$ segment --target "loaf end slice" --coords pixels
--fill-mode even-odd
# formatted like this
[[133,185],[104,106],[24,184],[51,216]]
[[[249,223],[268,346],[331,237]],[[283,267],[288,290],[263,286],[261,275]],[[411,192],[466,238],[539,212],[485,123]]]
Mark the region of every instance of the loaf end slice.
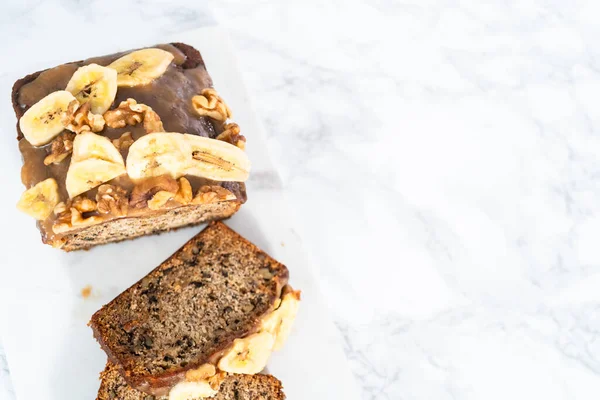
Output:
[[[230,375],[226,377],[222,384],[218,393],[210,399],[219,400],[284,400],[285,396],[281,382],[276,378],[270,375],[256,374],[258,375]],[[118,367],[110,362],[108,362],[105,369],[100,375],[101,383],[96,400],[168,400],[168,396],[162,396],[156,397],[137,390],[129,386],[120,373]]]

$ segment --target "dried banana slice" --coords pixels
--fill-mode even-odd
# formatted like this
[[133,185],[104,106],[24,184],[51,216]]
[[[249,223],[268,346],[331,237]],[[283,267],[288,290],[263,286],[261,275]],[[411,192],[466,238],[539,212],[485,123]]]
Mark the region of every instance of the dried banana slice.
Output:
[[188,161],[188,155],[192,152],[182,134],[170,132],[158,132],[148,134],[135,141],[130,147],[126,162],[128,176],[133,179],[140,179],[168,174],[175,178],[182,176]]
[[85,160],[71,163],[68,170],[66,178],[66,188],[70,198],[74,197],[121,175],[125,173],[125,167],[121,164],[116,163],[100,159],[90,158]]
[[263,331],[241,339],[235,339],[233,346],[219,361],[218,366],[220,370],[231,373],[256,374],[264,369],[271,354],[275,340],[274,336],[270,332]]
[[53,211],[54,207],[59,203],[58,185],[54,178],[49,178],[38,183],[23,193],[16,207],[21,211],[33,217],[38,220],[43,220],[49,217]]
[[173,54],[167,51],[155,48],[149,48],[132,52],[116,60],[108,66],[118,72],[117,83],[119,87],[130,87],[149,84],[164,73],[174,58]]
[[125,168],[123,159],[120,153],[108,138],[90,132],[86,132],[76,136],[73,145],[73,153],[70,166],[67,172],[66,183],[66,187],[70,197],[72,198],[97,186],[125,173]]
[[78,68],[71,78],[67,85],[66,90],[73,94],[78,101],[82,104],[89,102],[91,106],[91,112],[95,114],[102,114],[108,110],[112,104],[115,98],[117,90],[117,74],[115,70],[95,64],[91,64]]
[[126,163],[128,175],[133,179],[139,179],[167,174],[175,178],[188,174],[194,176],[202,177],[218,181],[246,181],[249,175],[250,163],[247,154],[237,147],[226,142],[194,135],[171,132],[158,132],[146,135],[134,142],[130,148]]
[[291,290],[284,294],[279,307],[266,317],[263,321],[262,325],[263,329],[275,335],[275,342],[273,350],[277,350],[281,349],[289,336],[290,333],[297,314],[300,302],[300,291],[295,291]]
[[200,381],[196,382],[181,382],[176,385],[170,390],[168,400],[181,400],[200,399],[213,396],[217,394],[217,390],[213,389],[208,381]]
[[61,115],[66,112],[70,103],[77,99],[68,91],[58,91],[50,94],[40,100],[28,109],[20,119],[19,124],[20,130],[28,141],[35,146],[41,146],[47,144],[65,129],[61,121]]
[[85,132],[76,136],[73,143],[73,153],[71,162],[73,163],[92,158],[99,159],[119,164],[124,166],[124,161],[120,152],[119,151],[108,138],[91,132]]
[[190,163],[184,172],[186,174],[206,178],[217,181],[234,181],[243,182],[248,179],[250,170],[250,162],[246,153],[239,148],[229,143],[214,139],[188,134],[184,134],[185,138],[191,148],[191,156]]

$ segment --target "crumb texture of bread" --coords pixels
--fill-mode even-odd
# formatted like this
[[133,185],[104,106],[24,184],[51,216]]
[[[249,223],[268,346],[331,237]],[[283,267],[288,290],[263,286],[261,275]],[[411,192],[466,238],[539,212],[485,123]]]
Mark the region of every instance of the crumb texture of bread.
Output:
[[162,214],[112,220],[102,224],[93,225],[65,236],[62,249],[66,251],[72,251],[90,248],[97,245],[127,240],[146,235],[155,234],[187,226],[228,218],[238,210],[242,203],[235,201],[225,201],[216,203],[176,208]]
[[[285,396],[281,382],[276,378],[270,375],[256,374],[258,375],[229,375],[222,384],[218,393],[210,399],[217,400],[284,400]],[[96,400],[168,400],[168,396],[153,396],[137,390],[127,385],[120,372],[117,366],[108,362],[105,369],[100,375],[101,383]]]
[[244,337],[257,329],[263,316],[272,310],[288,279],[288,269],[222,223],[217,222],[210,225],[154,270],[93,315],[90,324],[97,339],[112,361],[118,363],[128,383],[137,389],[168,386],[182,379],[176,375],[209,361],[211,357],[229,347],[236,338]]

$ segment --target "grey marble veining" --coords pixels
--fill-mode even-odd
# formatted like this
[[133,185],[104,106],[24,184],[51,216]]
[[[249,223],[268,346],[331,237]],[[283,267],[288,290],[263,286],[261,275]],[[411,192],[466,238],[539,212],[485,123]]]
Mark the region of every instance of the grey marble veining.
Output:
[[[508,398],[595,399],[600,391],[600,246],[596,243],[600,228],[600,110],[598,103],[600,84],[599,6],[596,2],[506,1],[485,2],[364,0],[211,2],[161,1],[55,1],[3,2],[0,15],[3,54],[15,55],[22,48],[37,48],[40,67],[52,57],[52,47],[43,45],[44,38],[86,32],[96,47],[83,50],[91,55],[99,48],[109,51],[122,32],[110,32],[110,40],[100,40],[108,20],[114,26],[126,23],[129,34],[143,33],[159,40],[163,35],[216,22],[229,28],[255,106],[264,126],[295,216],[298,231],[319,270],[325,298],[344,339],[346,352],[365,399],[504,399]],[[0,349],[0,399],[10,398],[6,371]]]
[[12,386],[10,379],[10,376],[6,358],[0,343],[0,399],[5,399],[9,400],[14,398],[14,394]]

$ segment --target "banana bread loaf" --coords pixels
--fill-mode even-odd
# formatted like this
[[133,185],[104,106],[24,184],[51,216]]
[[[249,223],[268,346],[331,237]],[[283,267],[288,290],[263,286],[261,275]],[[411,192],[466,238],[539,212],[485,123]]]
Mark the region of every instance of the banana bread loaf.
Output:
[[[225,377],[217,393],[210,399],[219,400],[284,400],[285,396],[283,392],[281,382],[276,378],[270,375],[257,374],[253,375],[236,374]],[[101,383],[98,393],[97,400],[168,400],[169,396],[162,396],[156,397],[129,387],[114,364],[108,362],[105,369],[100,375]],[[182,396],[181,400],[187,400],[188,398]]]
[[112,362],[118,365],[126,382],[136,389],[155,396],[167,395],[171,390],[179,390],[189,381],[204,381],[224,372],[254,374],[263,370],[272,351],[279,349],[289,333],[298,308],[299,294],[287,285],[288,271],[286,267],[273,259],[222,223],[214,222],[193,238],[172,256],[151,272],[93,315],[90,324],[98,341]]
[[231,113],[224,101],[212,87],[212,82],[200,53],[190,45],[173,43],[69,63],[26,76],[14,83],[11,100],[17,119],[17,137],[23,158],[22,180],[27,189],[17,207],[35,218],[45,243],[69,251],[161,232],[180,227],[230,217],[246,200],[245,186],[250,164],[244,151],[245,140],[236,124],[229,121]]

